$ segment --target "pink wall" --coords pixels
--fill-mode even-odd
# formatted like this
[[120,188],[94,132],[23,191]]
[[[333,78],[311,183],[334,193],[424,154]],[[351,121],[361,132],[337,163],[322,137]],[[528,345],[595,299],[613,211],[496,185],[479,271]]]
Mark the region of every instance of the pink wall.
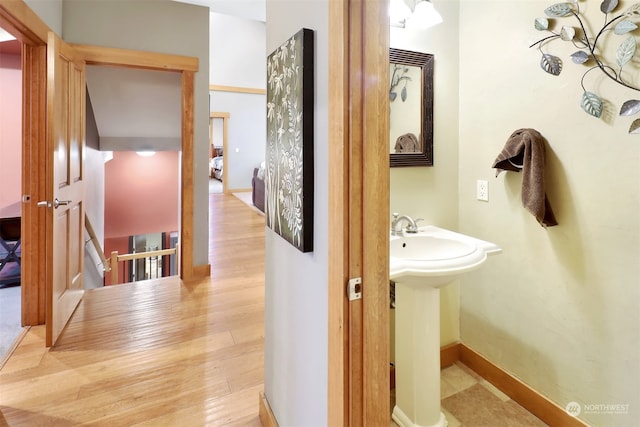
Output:
[[107,239],[141,234],[173,231],[178,229],[178,213],[179,161],[178,152],[157,152],[153,157],[142,157],[133,152],[114,152],[114,158],[105,164],[105,247]]
[[22,83],[21,56],[12,54],[0,54],[0,208],[10,205],[19,201],[21,197],[21,131],[22,109]]

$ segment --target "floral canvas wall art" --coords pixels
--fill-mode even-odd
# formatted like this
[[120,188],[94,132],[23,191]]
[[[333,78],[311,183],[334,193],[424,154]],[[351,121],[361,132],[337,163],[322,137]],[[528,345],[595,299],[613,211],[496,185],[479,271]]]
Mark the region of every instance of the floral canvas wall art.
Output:
[[267,61],[267,143],[265,180],[266,194],[265,213],[267,226],[269,227],[302,252],[309,252],[313,250],[313,211],[314,207],[313,160],[314,114],[314,32],[308,29],[302,29],[270,54]]

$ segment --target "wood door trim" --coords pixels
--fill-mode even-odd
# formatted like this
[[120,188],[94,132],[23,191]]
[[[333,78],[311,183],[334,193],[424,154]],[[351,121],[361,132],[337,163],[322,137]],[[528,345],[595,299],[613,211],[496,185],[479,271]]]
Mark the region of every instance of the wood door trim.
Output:
[[37,201],[46,200],[46,191],[47,151],[45,146],[47,130],[46,95],[47,73],[42,71],[46,69],[46,46],[25,45],[23,46],[22,65],[23,74],[22,113],[23,120],[22,133],[22,194],[28,196],[29,201],[23,201],[21,229],[23,251],[21,268],[22,272],[22,326],[44,324],[46,317],[45,285],[46,265],[40,261],[46,258],[46,248],[44,244],[46,240],[46,210],[37,208]]
[[167,54],[133,50],[100,46],[77,44],[70,44],[74,49],[82,55],[88,65],[101,65],[120,66],[133,68],[163,71],[186,72],[186,71],[197,72],[199,67],[199,63],[198,58],[179,55]]
[[208,89],[212,91],[231,92],[238,93],[255,94],[259,94],[263,95],[267,93],[266,89],[259,88],[241,87],[232,86],[218,85],[210,84]]
[[388,1],[375,2],[365,1],[360,3],[363,8],[363,21],[362,36],[363,68],[360,77],[363,87],[363,133],[362,202],[363,234],[362,238],[363,252],[362,256],[363,284],[363,396],[364,426],[389,424],[390,405],[389,382],[389,304],[390,297],[389,276],[389,158],[386,147],[389,133],[389,101],[388,97],[389,67],[388,62],[389,44]]
[[[389,378],[388,357],[389,349],[388,310],[389,299],[388,274],[389,168],[387,150],[379,148],[388,138],[388,2],[364,2],[357,0],[343,0],[329,3],[329,111],[330,119],[329,150],[331,158],[340,160],[329,165],[329,219],[331,232],[329,238],[329,369],[328,424],[337,426],[386,425],[389,421]],[[363,299],[349,302],[346,297],[346,282],[352,277],[363,277]]]
[[46,109],[46,86],[47,82],[46,63],[46,45],[49,28],[23,1],[7,0],[0,0],[0,25],[11,33],[23,43],[22,66],[22,115],[23,119],[22,134],[22,192],[23,196],[21,229],[22,243],[22,326],[44,324],[46,315],[45,286],[45,265],[40,260],[45,259],[45,231],[46,211],[36,207],[36,202],[46,198],[46,136],[47,132]]
[[329,127],[329,158],[335,159],[329,165],[329,228],[333,231],[329,235],[328,266],[328,417],[327,424],[333,426],[349,426],[350,409],[348,392],[349,388],[349,304],[346,294],[346,284],[349,278],[349,250],[348,246],[349,202],[348,191],[349,133],[348,100],[349,87],[348,68],[349,58],[346,51],[348,28],[348,1],[329,1],[329,122],[334,125]]
[[468,367],[537,417],[549,425],[555,426],[578,427],[586,427],[587,425],[579,419],[569,415],[566,410],[511,374],[463,343],[457,343],[459,360]]
[[85,59],[89,65],[103,65],[177,72],[181,73],[182,114],[181,121],[181,190],[180,198],[181,202],[180,237],[181,244],[180,265],[180,277],[184,280],[190,280],[202,277],[203,273],[208,270],[207,265],[195,267],[193,261],[193,244],[194,226],[193,222],[194,206],[194,196],[193,192],[195,179],[194,156],[194,104],[195,73],[198,69],[198,58],[177,55],[173,55],[98,46],[72,45]]
[[18,40],[30,45],[45,45],[48,37],[49,27],[42,21],[38,15],[34,13],[24,1],[8,0],[0,0],[0,26],[14,34]]
[[264,392],[259,392],[259,417],[262,427],[278,427],[278,424],[267,399]]
[[193,234],[194,228],[193,224],[194,212],[194,150],[193,146],[194,138],[194,95],[195,75],[194,71],[182,71],[182,141],[181,170],[181,227],[179,239],[181,243],[180,270],[180,276],[185,280],[194,279],[193,248]]

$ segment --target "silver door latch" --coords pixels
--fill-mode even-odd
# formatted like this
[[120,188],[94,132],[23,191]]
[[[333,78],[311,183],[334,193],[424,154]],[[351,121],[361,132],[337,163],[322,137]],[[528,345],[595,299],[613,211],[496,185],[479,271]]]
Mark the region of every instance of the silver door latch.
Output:
[[354,278],[349,280],[348,285],[348,291],[347,289],[348,299],[351,301],[357,300],[362,298],[362,278],[358,277],[359,278]]

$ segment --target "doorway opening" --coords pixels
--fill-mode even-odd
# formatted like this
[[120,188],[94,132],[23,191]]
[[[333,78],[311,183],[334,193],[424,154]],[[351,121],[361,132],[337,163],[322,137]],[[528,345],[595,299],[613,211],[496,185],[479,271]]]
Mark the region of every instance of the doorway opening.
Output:
[[226,159],[224,155],[227,149],[228,143],[228,122],[230,116],[228,112],[211,112],[209,122],[209,194],[214,194],[227,193],[226,166]]
[[[181,79],[178,73],[165,71],[103,65],[88,65],[86,69],[87,79],[87,112],[86,163],[91,162],[91,172],[85,178],[92,188],[100,189],[93,195],[87,195],[86,212],[101,233],[104,250],[112,270],[104,273],[104,285],[113,285],[167,276],[170,271],[177,275],[177,249],[168,255],[169,242],[161,239],[161,235],[178,234],[180,219],[180,206],[181,92]],[[158,239],[149,237],[158,234]]]

